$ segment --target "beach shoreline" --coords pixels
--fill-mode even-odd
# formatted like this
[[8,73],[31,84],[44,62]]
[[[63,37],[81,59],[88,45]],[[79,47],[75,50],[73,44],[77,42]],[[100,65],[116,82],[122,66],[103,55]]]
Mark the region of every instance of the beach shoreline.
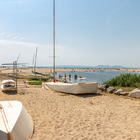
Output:
[[[88,72],[93,71],[116,71],[131,72],[140,72],[140,69],[57,69],[56,67],[55,72],[85,72],[83,71],[87,72],[90,71]],[[53,73],[53,69],[49,68],[36,68],[35,71],[40,73]],[[32,68],[18,68],[17,71],[18,69],[18,73],[32,73],[32,71],[34,71]],[[13,72],[13,68],[0,68],[0,73],[11,73]]]

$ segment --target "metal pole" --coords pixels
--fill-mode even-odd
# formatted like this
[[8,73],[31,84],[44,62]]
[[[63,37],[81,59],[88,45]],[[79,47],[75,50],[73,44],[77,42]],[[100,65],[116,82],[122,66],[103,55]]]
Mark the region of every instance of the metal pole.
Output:
[[13,77],[14,79],[12,80],[15,80],[15,76],[14,67],[14,61],[13,63]]
[[33,53],[33,57],[32,66],[32,71],[33,71],[34,59],[34,55]]
[[15,81],[16,78],[15,67],[15,61],[13,62],[14,66],[14,72],[13,75]]
[[16,92],[17,90],[17,61],[15,61],[16,73]]
[[53,70],[54,80],[55,78],[55,0],[53,0]]
[[36,46],[36,50],[35,61],[34,72],[36,72],[36,66],[37,54],[37,48]]

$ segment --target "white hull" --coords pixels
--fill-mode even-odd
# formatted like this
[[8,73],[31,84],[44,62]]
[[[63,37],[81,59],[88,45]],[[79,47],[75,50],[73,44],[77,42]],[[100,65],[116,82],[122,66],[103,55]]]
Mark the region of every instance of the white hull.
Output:
[[91,83],[71,83],[73,84],[69,83],[55,82],[45,82],[47,83],[42,83],[42,88],[49,89],[55,91],[67,93],[74,94],[81,94],[92,93],[96,93],[98,89],[98,84],[97,82]]
[[86,77],[80,77],[82,78],[77,78],[80,80],[86,79]]
[[15,81],[10,79],[8,80],[4,80],[3,79],[2,84],[5,85],[15,84]]
[[27,112],[23,106],[21,102],[17,101],[0,101],[0,140],[30,140],[33,132],[33,122],[30,116]]
[[16,88],[15,87],[14,85],[2,85],[1,87],[2,91],[12,90]]
[[33,74],[29,74],[28,72],[27,77],[29,79],[40,79],[41,77],[42,76],[35,74],[37,75]]

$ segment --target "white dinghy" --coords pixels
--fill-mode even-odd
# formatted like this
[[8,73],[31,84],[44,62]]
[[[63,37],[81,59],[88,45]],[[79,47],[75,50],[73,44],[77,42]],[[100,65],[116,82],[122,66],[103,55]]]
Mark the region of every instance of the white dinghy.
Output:
[[1,87],[2,91],[12,90],[16,88],[15,87],[14,85],[2,85]]
[[3,79],[2,84],[5,85],[15,84],[15,81],[11,79],[7,79],[9,80],[4,80]]
[[54,82],[46,82],[42,83],[42,88],[47,89],[53,90],[54,91],[67,93],[74,94],[81,94],[92,93],[96,93],[98,89],[98,82],[88,83],[70,83]]
[[1,87],[2,91],[12,90],[16,88],[15,85],[15,81],[11,79],[6,79],[8,80],[3,80],[2,82],[2,86]]
[[17,101],[0,101],[0,140],[30,140],[33,133],[33,122],[30,116],[27,112],[23,106],[21,102]]

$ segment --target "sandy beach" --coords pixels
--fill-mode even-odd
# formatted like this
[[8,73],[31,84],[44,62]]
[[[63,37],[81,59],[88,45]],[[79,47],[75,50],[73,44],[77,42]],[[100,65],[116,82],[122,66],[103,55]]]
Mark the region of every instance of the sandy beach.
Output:
[[[0,100],[2,101],[13,100],[17,100],[22,102],[27,111],[31,116],[34,122],[34,127],[35,127],[33,136],[31,140],[136,140],[140,139],[140,107],[140,99],[136,99],[125,96],[120,96],[99,92],[96,94],[85,95],[77,96],[68,94],[60,93],[40,88],[42,86],[33,86],[21,84],[18,89],[18,93],[12,92],[5,93],[0,90]],[[0,77],[0,86],[3,79]]]

